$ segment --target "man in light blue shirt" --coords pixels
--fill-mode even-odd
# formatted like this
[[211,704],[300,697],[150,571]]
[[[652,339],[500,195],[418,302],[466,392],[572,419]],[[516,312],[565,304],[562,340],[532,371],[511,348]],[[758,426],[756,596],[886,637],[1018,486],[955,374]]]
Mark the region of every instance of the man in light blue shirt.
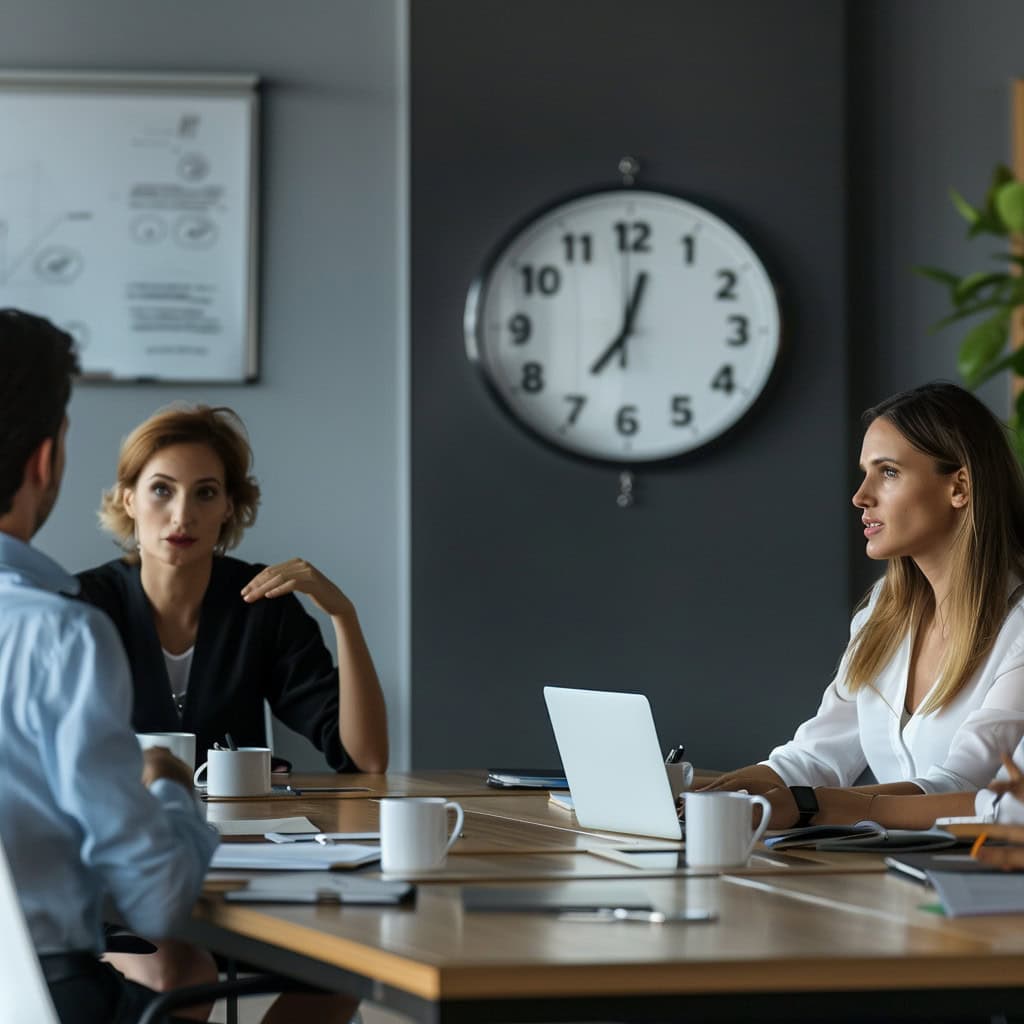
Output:
[[96,958],[103,948],[102,909],[110,897],[131,929],[150,937],[168,936],[189,915],[218,839],[206,825],[191,794],[189,769],[164,750],[147,751],[145,761],[130,727],[132,683],[116,628],[100,611],[65,596],[77,591],[77,581],[29,543],[55,504],[63,471],[71,374],[77,369],[69,337],[42,319],[12,310],[0,310],[0,780],[0,833],[28,924],[63,1024],[118,1024],[135,1020],[153,993],[128,981]]

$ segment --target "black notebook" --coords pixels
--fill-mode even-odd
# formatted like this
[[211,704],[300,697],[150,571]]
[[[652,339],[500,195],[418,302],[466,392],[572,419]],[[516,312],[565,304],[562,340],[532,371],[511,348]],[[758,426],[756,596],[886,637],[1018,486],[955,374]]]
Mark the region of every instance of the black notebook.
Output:
[[861,821],[849,826],[837,825],[813,826],[787,830],[764,839],[765,846],[775,850],[805,848],[812,848],[819,851],[845,851],[876,852],[934,850],[955,846],[958,841],[956,836],[941,829],[914,830],[908,829],[888,829],[873,821]]

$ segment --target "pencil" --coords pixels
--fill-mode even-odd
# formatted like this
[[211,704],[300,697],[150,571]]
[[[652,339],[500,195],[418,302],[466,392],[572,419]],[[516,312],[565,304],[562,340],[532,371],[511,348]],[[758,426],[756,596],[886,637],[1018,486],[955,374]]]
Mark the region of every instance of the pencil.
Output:
[[970,853],[971,858],[976,858],[978,853],[989,837],[988,838],[988,833],[983,831],[976,838],[971,848]]

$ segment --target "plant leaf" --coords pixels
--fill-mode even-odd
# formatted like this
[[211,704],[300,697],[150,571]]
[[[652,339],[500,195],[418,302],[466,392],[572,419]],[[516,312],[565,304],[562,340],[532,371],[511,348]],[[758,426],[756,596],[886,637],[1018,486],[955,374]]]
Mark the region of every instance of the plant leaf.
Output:
[[938,331],[951,324],[989,310],[1003,309],[1008,315],[1012,308],[1011,304],[1004,301],[1000,296],[986,301],[977,303],[968,307],[963,307],[941,319],[931,326],[930,331]]
[[1009,312],[1005,309],[976,325],[963,340],[958,357],[958,369],[968,387],[973,389],[984,376],[991,364],[995,361],[1006,344],[1009,321]]
[[976,224],[981,217],[981,213],[965,200],[956,189],[950,187],[949,192],[950,198],[954,206],[964,219],[972,226]]
[[953,288],[960,280],[959,276],[951,272],[940,268],[922,265],[913,268],[914,272],[922,276]]
[[1009,369],[1015,374],[1024,375],[1024,348],[1017,348],[988,367],[977,380],[976,387],[997,374]]
[[1011,231],[1017,233],[1024,231],[1024,183],[1014,181],[1003,185],[995,192],[994,203],[995,209],[1002,223]]
[[961,305],[976,295],[977,292],[986,287],[995,284],[1012,284],[1010,276],[1004,272],[974,272],[962,278],[954,288],[953,297],[954,304]]

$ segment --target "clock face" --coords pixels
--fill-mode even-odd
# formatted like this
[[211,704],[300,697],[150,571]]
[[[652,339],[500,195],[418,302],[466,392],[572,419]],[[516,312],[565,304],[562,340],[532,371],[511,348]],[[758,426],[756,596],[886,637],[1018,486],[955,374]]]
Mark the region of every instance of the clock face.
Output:
[[730,429],[749,411],[768,382],[779,352],[780,320],[776,296],[766,269],[747,242],[729,225],[697,204],[663,193],[622,188],[587,195],[558,205],[533,220],[502,247],[469,293],[465,320],[467,348],[501,401],[518,420],[547,441],[586,457],[626,462],[660,460],[695,450]]

